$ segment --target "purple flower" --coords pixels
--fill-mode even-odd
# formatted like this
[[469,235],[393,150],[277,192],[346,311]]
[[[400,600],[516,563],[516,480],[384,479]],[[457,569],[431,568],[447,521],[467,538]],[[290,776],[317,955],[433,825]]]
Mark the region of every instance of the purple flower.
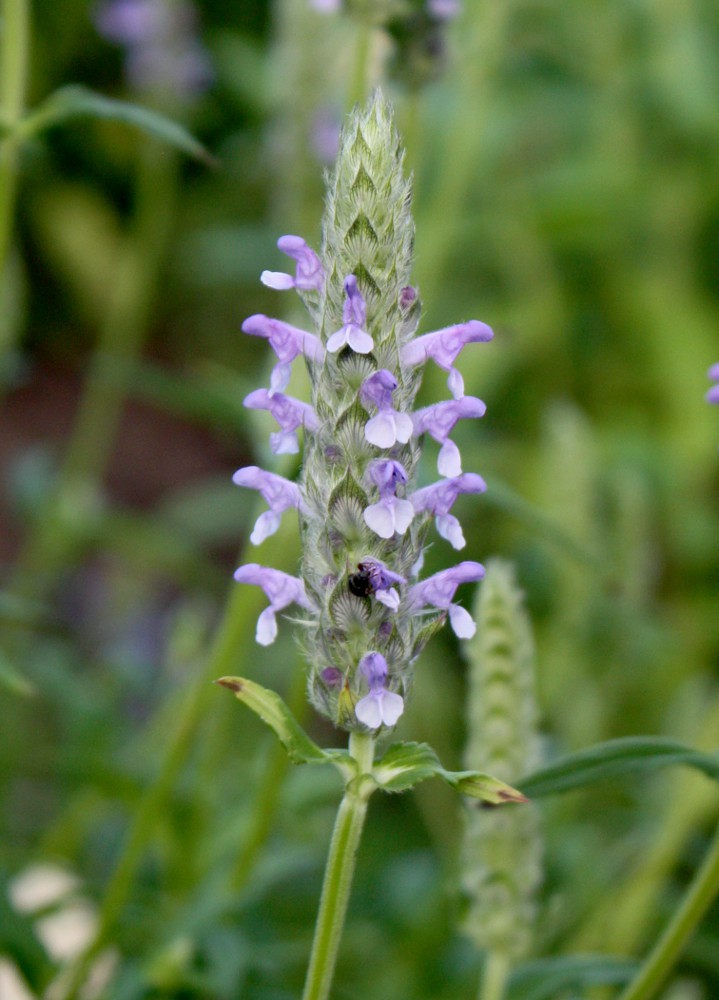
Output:
[[319,338],[312,334],[283,321],[271,318],[261,314],[254,314],[246,319],[241,326],[244,333],[267,338],[278,359],[278,364],[274,367],[271,378],[270,395],[283,391],[289,383],[292,361],[302,353],[310,362],[321,363],[325,355],[325,350]]
[[310,7],[321,13],[332,13],[340,10],[341,4],[341,0],[309,0]]
[[400,601],[399,594],[393,585],[397,584],[406,583],[406,578],[388,569],[381,561],[371,558],[367,558],[358,564],[358,572],[349,577],[349,589],[358,596],[368,596],[373,593],[375,598],[394,612],[398,611]]
[[427,433],[442,446],[439,453],[437,466],[440,476],[455,477],[462,473],[460,451],[448,436],[459,419],[482,417],[486,410],[485,404],[478,398],[471,396],[463,396],[460,398],[441,402],[416,411],[412,416],[414,432],[417,436]]
[[412,286],[403,286],[400,292],[399,299],[399,304],[400,308],[403,312],[407,312],[417,299],[417,290]]
[[294,288],[300,291],[321,291],[324,283],[324,270],[318,256],[301,237],[292,235],[284,235],[277,242],[278,248],[297,262],[295,277],[283,272],[263,271],[261,275],[261,282],[272,289],[283,290]]
[[252,563],[239,567],[235,572],[234,577],[237,582],[252,584],[262,587],[271,604],[259,615],[256,632],[256,642],[265,646],[273,643],[277,635],[277,624],[275,614],[294,602],[307,609],[311,609],[311,605],[306,595],[303,580],[277,570]]
[[299,445],[296,431],[300,426],[316,432],[319,428],[319,421],[312,407],[304,402],[277,392],[273,393],[266,389],[259,389],[250,393],[243,401],[245,406],[251,409],[264,409],[270,412],[282,430],[269,436],[272,452],[276,454],[290,453],[294,454],[299,452]]
[[375,405],[379,411],[378,415],[370,419],[365,426],[365,437],[371,443],[382,448],[392,447],[396,442],[407,443],[411,436],[413,427],[412,420],[409,415],[398,411],[393,407],[392,395],[398,386],[398,382],[392,373],[386,369],[381,369],[366,379],[360,390],[360,395],[364,403]]
[[477,562],[465,561],[452,568],[441,571],[410,588],[407,597],[408,607],[418,610],[428,605],[443,610],[448,610],[452,629],[459,638],[471,638],[476,631],[476,624],[466,610],[451,601],[457,588],[461,583],[479,581],[484,575],[484,567]]
[[381,726],[394,726],[403,712],[404,706],[403,698],[398,694],[387,690],[385,686],[388,674],[388,666],[384,657],[379,652],[368,652],[360,662],[359,668],[367,679],[370,693],[358,701],[355,710],[356,718],[370,729],[377,729]]
[[412,520],[414,513],[413,505],[407,500],[398,499],[395,494],[398,485],[406,485],[407,475],[402,465],[394,460],[373,460],[368,467],[368,476],[372,483],[377,486],[380,494],[380,502],[367,507],[364,513],[365,522],[379,537],[390,539],[395,533],[404,534]]
[[454,362],[464,346],[471,342],[485,342],[492,339],[493,333],[490,327],[479,321],[473,320],[465,323],[452,326],[416,338],[408,343],[402,348],[401,355],[402,362],[411,367],[422,364],[430,358],[440,367],[449,372],[447,384],[454,399],[460,399],[464,394],[464,385],[461,373],[454,367]]
[[359,290],[355,276],[350,274],[344,281],[345,301],[343,311],[343,326],[329,337],[327,344],[327,350],[331,353],[335,353],[345,346],[349,346],[356,354],[369,354],[374,348],[373,338],[363,329],[366,323],[366,306],[364,298]]
[[459,13],[461,9],[459,0],[427,0],[427,9],[430,14],[438,20],[447,21],[455,18]]
[[125,72],[130,85],[140,90],[157,89],[170,90],[179,96],[196,94],[211,84],[213,73],[206,53],[196,38],[196,15],[194,6],[181,0],[171,3],[166,0],[112,0],[99,8],[96,18],[97,31],[110,41],[126,47]]
[[419,513],[425,511],[435,515],[438,533],[449,542],[456,550],[463,548],[466,544],[459,521],[449,512],[460,493],[480,493],[486,491],[486,485],[482,477],[474,473],[466,473],[456,477],[442,480],[416,491],[411,495],[410,499],[415,512]]
[[[713,386],[707,391],[706,398],[710,403],[719,404],[719,384]],[[710,368],[708,372],[708,376],[711,380],[719,382],[719,362]]]
[[270,508],[257,519],[250,540],[253,544],[258,545],[268,537],[276,532],[279,527],[282,514],[289,508],[301,508],[301,494],[298,485],[277,474],[268,472],[256,466],[239,468],[232,478],[236,485],[258,490]]

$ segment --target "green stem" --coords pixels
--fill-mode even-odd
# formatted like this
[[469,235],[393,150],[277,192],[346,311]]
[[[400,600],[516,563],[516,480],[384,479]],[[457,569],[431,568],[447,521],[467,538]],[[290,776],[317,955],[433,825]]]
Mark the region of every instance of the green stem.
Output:
[[702,865],[689,888],[682,903],[670,923],[645,961],[635,978],[621,995],[618,1000],[648,1000],[653,997],[664,982],[667,976],[696,927],[719,892],[719,827]]
[[[357,852],[366,814],[371,787],[362,788],[362,783],[356,779],[347,788],[339,809],[330,846],[309,966],[302,1000],[327,1000],[330,990],[350,893]],[[360,765],[360,774],[366,774],[371,767],[374,753],[374,739],[367,735],[353,733],[350,737],[350,751]]]
[[0,124],[9,130],[8,137],[0,141],[0,291],[3,287],[7,261],[11,243],[20,147],[20,142],[13,132],[23,117],[27,82],[30,27],[29,0],[4,0],[1,10],[0,32]]
[[503,952],[491,951],[486,956],[479,996],[479,1000],[504,1000],[511,967],[508,957]]

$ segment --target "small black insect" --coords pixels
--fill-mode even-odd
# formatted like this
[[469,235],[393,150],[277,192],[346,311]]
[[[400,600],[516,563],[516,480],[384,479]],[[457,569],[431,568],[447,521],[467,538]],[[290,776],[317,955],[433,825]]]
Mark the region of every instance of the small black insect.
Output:
[[373,566],[365,563],[359,563],[357,568],[358,572],[351,574],[348,579],[348,586],[350,591],[355,595],[361,597],[365,597],[369,596],[375,592]]

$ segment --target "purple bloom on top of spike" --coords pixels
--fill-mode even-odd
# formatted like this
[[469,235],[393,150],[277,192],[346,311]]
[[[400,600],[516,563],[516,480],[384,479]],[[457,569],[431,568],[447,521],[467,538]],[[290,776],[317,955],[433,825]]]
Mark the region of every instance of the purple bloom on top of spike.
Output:
[[[706,398],[710,403],[719,404],[719,384],[716,384],[707,391]],[[710,379],[719,383],[719,364],[718,362],[710,368],[708,372],[708,376]]]
[[249,466],[237,470],[232,477],[236,485],[258,490],[270,509],[259,516],[249,540],[257,546],[268,537],[276,532],[280,524],[282,513],[291,508],[300,508],[302,504],[301,493],[298,485],[277,474],[268,472],[256,466]]
[[464,394],[464,385],[461,373],[454,367],[454,363],[465,344],[473,342],[486,342],[492,339],[493,333],[490,327],[479,321],[473,320],[466,323],[454,325],[419,337],[410,341],[402,347],[401,356],[403,363],[411,367],[422,364],[430,358],[440,367],[449,372],[448,385],[454,399],[460,399]]
[[405,485],[407,481],[407,473],[399,462],[389,460],[373,460],[368,467],[368,478],[377,486],[381,498],[378,503],[368,506],[364,512],[364,520],[371,529],[382,538],[389,539],[396,533],[404,534],[412,520],[414,513],[414,508],[408,500],[399,499],[395,496],[398,485]]
[[485,404],[478,398],[471,396],[462,396],[461,398],[443,401],[416,411],[412,416],[415,435],[429,433],[432,438],[442,445],[439,453],[437,466],[439,474],[446,477],[456,477],[462,473],[460,452],[455,443],[448,438],[458,419],[482,417],[486,410]]
[[459,521],[449,513],[458,496],[463,493],[480,493],[486,491],[486,485],[482,477],[474,473],[465,473],[459,476],[442,480],[416,491],[411,495],[410,500],[416,513],[425,512],[435,515],[438,533],[444,538],[457,550],[463,548],[466,544]]
[[407,443],[411,436],[413,428],[412,420],[409,415],[398,411],[393,406],[392,395],[398,386],[397,379],[386,368],[377,371],[367,378],[360,389],[360,397],[365,404],[374,404],[379,411],[377,415],[369,420],[365,426],[365,437],[371,443],[383,448],[392,447],[396,442]]
[[403,712],[404,706],[403,698],[399,694],[390,691],[385,687],[388,675],[388,666],[384,657],[379,652],[369,652],[360,661],[359,668],[367,680],[370,693],[358,701],[355,710],[356,718],[370,729],[378,729],[381,725],[394,726]]
[[321,291],[324,284],[324,270],[318,256],[301,237],[292,235],[284,235],[277,242],[278,248],[297,262],[295,277],[283,272],[263,271],[260,280],[267,286],[277,290],[283,290],[294,288],[300,291]]
[[234,577],[237,582],[253,584],[261,587],[271,603],[260,615],[257,622],[256,641],[262,645],[268,645],[274,642],[277,635],[277,624],[275,614],[294,602],[309,610],[312,606],[307,598],[303,580],[278,570],[251,563],[239,567],[235,572]]
[[331,353],[335,353],[345,346],[350,347],[356,354],[369,354],[374,348],[373,338],[363,329],[366,323],[366,306],[365,301],[359,289],[354,275],[350,275],[344,281],[345,300],[343,311],[343,326],[329,337],[327,344],[327,350]]
[[484,575],[484,569],[481,564],[471,561],[465,561],[452,568],[441,571],[410,588],[407,597],[407,606],[418,611],[427,605],[448,611],[452,629],[459,638],[472,638],[477,626],[467,611],[452,600],[458,586],[462,583],[479,581]]
[[264,409],[270,412],[281,428],[280,432],[271,434],[270,441],[272,451],[276,454],[290,453],[294,454],[299,452],[299,444],[296,431],[300,427],[305,427],[312,431],[318,430],[320,425],[314,410],[309,404],[277,392],[273,393],[266,389],[259,389],[248,394],[243,401],[245,406],[251,409]]
[[283,321],[271,318],[263,314],[254,314],[246,319],[241,326],[244,333],[267,338],[278,359],[278,364],[274,367],[271,377],[270,395],[281,392],[288,386],[291,372],[291,362],[302,353],[310,362],[321,363],[325,355],[325,351],[320,339],[312,334]]

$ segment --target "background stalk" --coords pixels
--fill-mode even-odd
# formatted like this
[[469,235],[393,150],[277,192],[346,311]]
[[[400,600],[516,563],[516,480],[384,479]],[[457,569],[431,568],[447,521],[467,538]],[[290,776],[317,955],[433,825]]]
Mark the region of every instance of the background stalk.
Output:
[[12,234],[15,198],[17,187],[20,142],[13,133],[23,116],[27,83],[29,43],[30,37],[30,16],[28,0],[4,0],[1,8],[0,35],[0,124],[9,130],[7,137],[0,140],[0,291],[3,287]]
[[645,961],[636,977],[620,996],[618,1000],[649,1000],[663,984],[667,976],[696,927],[719,892],[719,827],[703,863],[670,923]]

